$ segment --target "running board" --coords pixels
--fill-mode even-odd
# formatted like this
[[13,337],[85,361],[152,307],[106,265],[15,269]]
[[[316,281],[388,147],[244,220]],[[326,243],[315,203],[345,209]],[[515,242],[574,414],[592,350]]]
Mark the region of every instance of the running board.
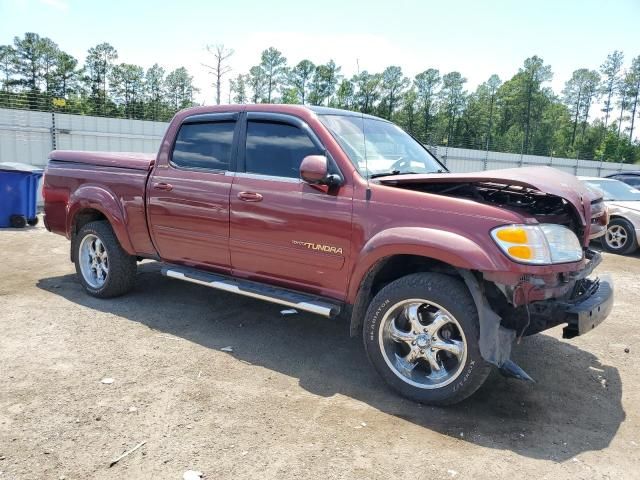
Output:
[[337,316],[340,312],[340,305],[319,297],[282,288],[266,285],[256,282],[237,279],[200,270],[175,266],[162,266],[162,274],[168,277],[185,281],[232,293],[238,294],[286,306],[300,310],[317,314],[329,318]]

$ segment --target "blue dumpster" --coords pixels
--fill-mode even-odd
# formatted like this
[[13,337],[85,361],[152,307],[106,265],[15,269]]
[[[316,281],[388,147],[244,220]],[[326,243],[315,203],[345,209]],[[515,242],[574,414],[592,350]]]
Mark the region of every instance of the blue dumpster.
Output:
[[10,162],[0,163],[0,228],[5,227],[21,228],[27,225],[36,225],[38,220],[37,211],[38,188],[43,172],[42,168],[30,165]]

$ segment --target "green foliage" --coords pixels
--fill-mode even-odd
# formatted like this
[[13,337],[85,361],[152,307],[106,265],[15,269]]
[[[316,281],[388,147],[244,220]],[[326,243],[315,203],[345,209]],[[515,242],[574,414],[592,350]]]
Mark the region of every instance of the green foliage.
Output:
[[[334,60],[319,65],[306,58],[289,68],[283,53],[272,46],[261,52],[259,64],[229,80],[229,101],[236,103],[277,103],[323,105],[377,115],[397,123],[424,143],[548,156],[632,162],[640,162],[640,144],[634,137],[640,112],[640,56],[635,57],[625,70],[623,52],[615,51],[608,55],[598,71],[582,68],[575,70],[558,97],[548,86],[553,74],[550,66],[537,56],[527,57],[515,75],[503,82],[496,74],[472,91],[467,91],[466,80],[461,72],[441,72],[435,68],[426,69],[411,79],[404,76],[401,66],[389,66],[379,73],[364,71],[345,79]],[[167,120],[179,109],[194,105],[193,77],[182,67],[168,73],[157,64],[146,70],[137,65],[117,63],[118,53],[109,43],[102,43],[89,49],[83,66],[49,38],[28,31],[23,37],[15,37],[12,45],[0,45],[0,107],[17,108],[157,120]],[[220,46],[209,50],[217,61],[209,70],[220,73],[214,84],[219,88],[222,76],[231,70],[224,62],[233,51]],[[602,104],[603,119],[594,119],[593,105]]]
[[[297,64],[291,71],[289,77],[289,84],[298,92],[300,99],[300,103],[305,104],[308,97],[308,86],[314,73],[316,68],[313,62],[307,59],[304,59]],[[289,103],[288,101],[283,103]]]
[[271,104],[272,97],[277,91],[287,76],[286,58],[282,54],[282,53],[273,47],[271,47],[262,52],[260,66],[264,74],[264,79],[266,91],[266,102]]
[[193,94],[198,91],[193,85],[193,77],[182,67],[165,76],[165,70],[156,63],[145,72],[142,67],[130,64],[115,64],[119,54],[109,43],[102,43],[89,49],[84,65],[80,66],[77,59],[60,49],[51,39],[28,32],[22,38],[16,37],[12,45],[0,45],[0,107],[21,108],[82,114],[107,115],[154,120],[168,120],[179,109],[193,105]]

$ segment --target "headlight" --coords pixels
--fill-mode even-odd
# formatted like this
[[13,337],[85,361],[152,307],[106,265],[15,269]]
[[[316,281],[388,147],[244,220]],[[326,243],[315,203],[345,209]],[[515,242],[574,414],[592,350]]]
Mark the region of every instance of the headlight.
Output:
[[533,264],[548,264],[572,262],[582,260],[583,252],[579,240],[571,230],[563,226],[554,224],[540,224],[538,225],[508,225],[495,228],[490,232],[493,238],[505,254],[512,259],[519,262]]

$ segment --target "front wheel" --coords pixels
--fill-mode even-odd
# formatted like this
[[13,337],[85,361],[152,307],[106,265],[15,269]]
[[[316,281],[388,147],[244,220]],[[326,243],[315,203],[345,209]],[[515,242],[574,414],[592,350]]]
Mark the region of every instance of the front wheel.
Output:
[[606,233],[602,238],[602,246],[605,251],[624,255],[632,253],[637,249],[638,245],[634,226],[627,220],[623,218],[615,218],[608,224]]
[[405,397],[422,403],[434,405],[447,405],[456,403],[468,397],[480,387],[490,372],[491,366],[481,357],[478,344],[479,334],[478,314],[474,302],[465,285],[459,280],[448,275],[433,273],[418,273],[401,278],[384,287],[375,297],[368,309],[363,333],[366,351],[373,366],[387,383]]
[[109,223],[105,221],[97,221],[88,223],[82,227],[76,236],[73,245],[76,271],[81,282],[86,291],[93,296],[101,298],[107,298],[121,295],[131,290],[134,286],[137,266],[136,257],[128,254],[121,247]]

